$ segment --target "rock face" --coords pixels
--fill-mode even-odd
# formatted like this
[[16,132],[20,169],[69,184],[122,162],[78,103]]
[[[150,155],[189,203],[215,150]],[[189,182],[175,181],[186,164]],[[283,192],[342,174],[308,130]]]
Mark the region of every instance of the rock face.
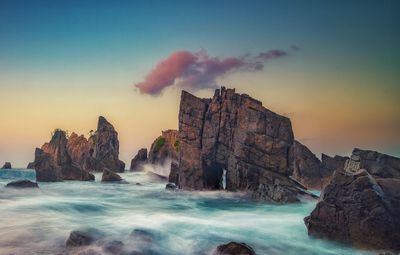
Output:
[[165,130],[167,131],[162,131],[162,135],[157,138],[152,144],[149,153],[149,162],[153,164],[164,164],[168,158],[174,161],[178,159],[179,144],[178,135],[178,130]]
[[143,166],[148,160],[147,153],[147,149],[145,148],[141,148],[136,155],[132,160],[131,162],[130,169],[132,171],[139,171],[143,170]]
[[2,168],[3,169],[12,169],[11,163],[9,162],[5,162],[5,163]]
[[108,169],[115,172],[124,172],[125,167],[125,163],[119,160],[119,145],[118,134],[113,127],[104,117],[100,116],[98,122],[97,130],[95,136],[95,142],[94,146],[93,157],[95,161],[95,165],[94,170],[99,171],[103,171],[104,169]]
[[7,184],[6,187],[11,188],[39,188],[38,184],[35,182],[34,182],[27,180],[17,180],[19,181],[14,181]]
[[79,136],[75,133],[74,132],[69,136],[67,145],[68,153],[70,154],[72,161],[80,166],[85,170],[89,171],[92,170],[93,166],[93,158],[92,158],[94,151],[94,144],[95,142],[92,136],[88,139],[85,138],[84,135],[79,135]]
[[400,159],[380,153],[355,149],[352,156],[346,164],[346,170],[337,170],[330,183],[324,190],[316,207],[305,220],[309,235],[333,240],[349,244],[360,248],[400,250],[400,177]]
[[27,169],[34,169],[34,162],[29,162],[27,166]]
[[237,94],[234,89],[225,89],[223,86],[221,90],[217,89],[212,99],[200,99],[182,90],[179,117],[179,155],[177,164],[170,175],[170,182],[174,182],[182,189],[204,190],[225,188],[231,191],[245,191],[250,193],[254,199],[278,202],[299,202],[299,195],[309,195],[306,191],[288,176],[292,173],[290,149],[295,143],[290,120],[270,111],[262,106],[262,103],[244,94]]
[[94,176],[88,172],[84,170],[76,164],[74,164],[68,152],[67,147],[67,140],[65,131],[59,130],[55,130],[50,142],[43,145],[40,149],[36,147],[35,156],[34,167],[36,171],[36,177],[38,181],[49,181],[76,180],[80,180],[85,181],[90,180],[94,180]]
[[251,247],[244,243],[230,242],[230,243],[219,245],[213,254],[214,255],[254,255],[256,254],[254,250]]

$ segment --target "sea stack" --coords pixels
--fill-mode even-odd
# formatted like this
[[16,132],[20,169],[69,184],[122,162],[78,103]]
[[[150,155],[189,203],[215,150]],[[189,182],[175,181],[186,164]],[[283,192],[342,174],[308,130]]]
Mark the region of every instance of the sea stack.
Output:
[[133,159],[131,160],[130,171],[139,171],[143,170],[143,165],[147,163],[148,159],[147,154],[147,148],[141,148],[137,153]]
[[373,151],[354,149],[350,158],[346,161],[344,169],[336,170],[332,180],[322,193],[320,200],[310,215],[304,219],[310,235],[321,238],[325,238],[352,245],[359,248],[391,250],[400,251],[400,159]]
[[149,153],[148,157],[150,163],[155,164],[164,164],[168,160],[176,161],[178,158],[179,144],[178,135],[178,131],[169,129],[161,132],[163,133],[152,143]]
[[232,191],[243,191],[249,193],[254,199],[275,202],[298,202],[302,196],[312,197],[300,184],[290,178],[292,171],[290,150],[294,143],[294,137],[290,120],[263,107],[261,102],[256,100],[245,94],[237,94],[234,89],[227,89],[223,88],[216,90],[213,99],[202,99],[182,90],[179,115],[179,152],[178,161],[172,168],[169,181],[178,185],[180,189],[197,190],[205,190],[226,189]]
[[3,169],[12,169],[11,163],[9,162],[5,162],[5,163],[2,168]]

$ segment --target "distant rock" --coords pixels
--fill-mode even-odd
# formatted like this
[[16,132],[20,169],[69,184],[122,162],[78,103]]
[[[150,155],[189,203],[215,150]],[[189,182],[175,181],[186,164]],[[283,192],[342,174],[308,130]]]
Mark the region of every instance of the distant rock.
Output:
[[351,157],[346,164],[345,170],[336,170],[332,180],[323,191],[316,207],[305,220],[309,235],[321,238],[325,238],[352,245],[358,248],[391,250],[400,251],[400,179],[398,175],[400,168],[400,159],[376,152],[355,149]]
[[219,245],[215,251],[214,251],[213,255],[254,255],[256,254],[254,250],[251,247],[244,243],[230,242],[230,243]]
[[78,164],[74,164],[68,152],[67,147],[67,140],[65,131],[58,129],[55,130],[51,139],[49,143],[44,144],[41,149],[36,148],[35,155],[34,167],[36,172],[36,177],[38,181],[45,181],[53,182],[51,181],[74,180],[79,180],[83,181],[94,180],[94,176],[87,171],[83,170]]
[[171,130],[162,131],[162,135],[157,138],[152,144],[149,152],[148,159],[150,163],[155,164],[164,164],[168,158],[169,159],[176,161],[178,157],[179,145],[178,134],[178,130]]
[[14,181],[7,184],[6,187],[11,188],[39,188],[38,184],[29,180],[16,180],[18,181]]
[[106,169],[104,169],[103,171],[102,180],[100,181],[105,182],[114,182],[123,183],[127,183],[123,178],[116,173],[110,170]]
[[27,166],[27,169],[34,169],[34,162],[29,162]]
[[143,170],[143,166],[148,160],[147,153],[147,149],[145,148],[141,148],[132,160],[131,162],[130,169],[132,171],[141,171]]
[[179,115],[179,154],[176,167],[171,171],[169,181],[177,184],[179,188],[193,190],[207,190],[226,189],[230,191],[244,191],[250,194],[254,199],[282,203],[300,201],[300,197],[314,197],[289,177],[292,171],[291,166],[290,150],[295,141],[290,120],[263,107],[262,103],[245,94],[237,94],[234,89],[225,89],[223,86],[221,90],[217,89],[212,99],[202,99],[182,90]]
[[94,170],[99,171],[103,171],[104,169],[108,169],[115,172],[124,172],[125,167],[125,163],[119,160],[119,145],[118,134],[113,127],[104,117],[100,116],[98,120],[97,130],[94,136],[95,142],[94,147],[93,156],[95,160],[95,165]]
[[2,168],[3,169],[12,169],[11,163],[9,162],[5,162],[5,163]]

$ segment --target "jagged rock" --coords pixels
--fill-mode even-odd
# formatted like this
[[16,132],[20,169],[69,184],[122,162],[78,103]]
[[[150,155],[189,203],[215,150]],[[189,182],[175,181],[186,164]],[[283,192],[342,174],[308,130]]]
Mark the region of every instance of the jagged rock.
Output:
[[85,170],[89,171],[93,170],[94,166],[93,159],[94,148],[94,144],[95,142],[93,137],[92,136],[88,139],[85,138],[84,135],[77,135],[76,133],[72,132],[68,139],[67,148],[73,162],[77,164]]
[[29,162],[27,166],[27,169],[34,169],[34,162]]
[[131,162],[130,169],[132,171],[139,171],[143,170],[143,166],[146,162],[147,163],[148,158],[147,157],[147,149],[145,148],[141,148],[132,160]]
[[38,184],[35,182],[34,182],[27,180],[16,180],[18,181],[14,181],[7,184],[6,187],[11,188],[39,188]]
[[[361,169],[354,173],[341,170],[336,170],[330,183],[324,190],[316,207],[305,220],[309,235],[321,238],[325,238],[352,245],[359,248],[376,249],[387,249],[400,251],[400,179],[396,178],[383,178],[378,176],[374,176],[369,173],[370,170]],[[376,170],[376,161],[373,160],[372,169]],[[391,157],[390,164],[394,162],[394,157]],[[369,166],[370,161],[363,166]]]
[[226,169],[226,189],[232,191],[247,191],[256,199],[278,202],[294,202],[299,201],[299,195],[310,196],[302,187],[288,177],[291,173],[290,148],[295,143],[290,120],[263,107],[262,103],[244,94],[237,94],[234,89],[225,89],[223,86],[221,90],[216,90],[213,99],[200,99],[182,90],[179,117],[179,155],[177,169],[171,171],[170,180],[183,189],[205,190],[210,189],[221,189],[223,185],[223,174]]
[[327,184],[329,183],[331,178],[332,178],[334,171],[344,169],[345,163],[349,158],[350,157],[345,157],[336,155],[333,157],[331,157],[327,155],[322,153],[321,156],[321,169],[322,173],[326,176],[330,176],[330,177],[326,183]]
[[47,181],[78,180],[86,181],[90,180],[94,180],[94,175],[93,175],[79,167],[79,166],[73,163],[67,149],[67,140],[65,131],[57,129],[54,133],[49,143],[44,144],[41,149],[36,148],[35,155],[34,167],[36,172],[36,177],[38,181]]
[[254,255],[256,254],[254,250],[251,247],[244,243],[230,242],[230,243],[219,245],[215,251],[214,251],[213,255]]
[[153,164],[164,164],[168,158],[174,161],[177,160],[178,156],[179,147],[178,132],[177,130],[173,130],[169,129],[171,130],[162,131],[162,135],[160,136],[152,143],[149,154],[149,162]]
[[5,162],[5,163],[2,168],[3,169],[12,169],[11,163],[9,162]]
[[103,171],[102,180],[100,181],[105,182],[112,182],[127,183],[121,176],[114,172],[108,169],[104,169]]
[[124,172],[125,167],[125,163],[119,160],[119,145],[118,134],[113,127],[104,117],[100,116],[98,120],[98,124],[96,133],[94,136],[94,140],[95,140],[93,156],[95,160],[94,170],[98,171],[102,171],[106,168],[112,171],[117,172]]

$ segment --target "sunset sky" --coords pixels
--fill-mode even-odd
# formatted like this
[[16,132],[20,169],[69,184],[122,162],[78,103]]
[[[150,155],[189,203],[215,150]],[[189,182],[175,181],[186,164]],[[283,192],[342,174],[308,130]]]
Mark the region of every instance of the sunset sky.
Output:
[[218,85],[234,88],[263,102],[265,107],[291,118],[296,138],[305,144],[316,154],[348,154],[355,147],[382,151],[400,157],[400,1],[169,1],[38,1],[0,0],[0,165],[9,160],[16,167],[25,167],[34,157],[34,149],[50,139],[52,129],[60,128],[85,134],[96,127],[97,117],[102,114],[111,122],[119,133],[121,158],[128,164],[139,148],[146,147],[165,129],[177,128],[180,91],[186,89],[199,96],[210,98]]

